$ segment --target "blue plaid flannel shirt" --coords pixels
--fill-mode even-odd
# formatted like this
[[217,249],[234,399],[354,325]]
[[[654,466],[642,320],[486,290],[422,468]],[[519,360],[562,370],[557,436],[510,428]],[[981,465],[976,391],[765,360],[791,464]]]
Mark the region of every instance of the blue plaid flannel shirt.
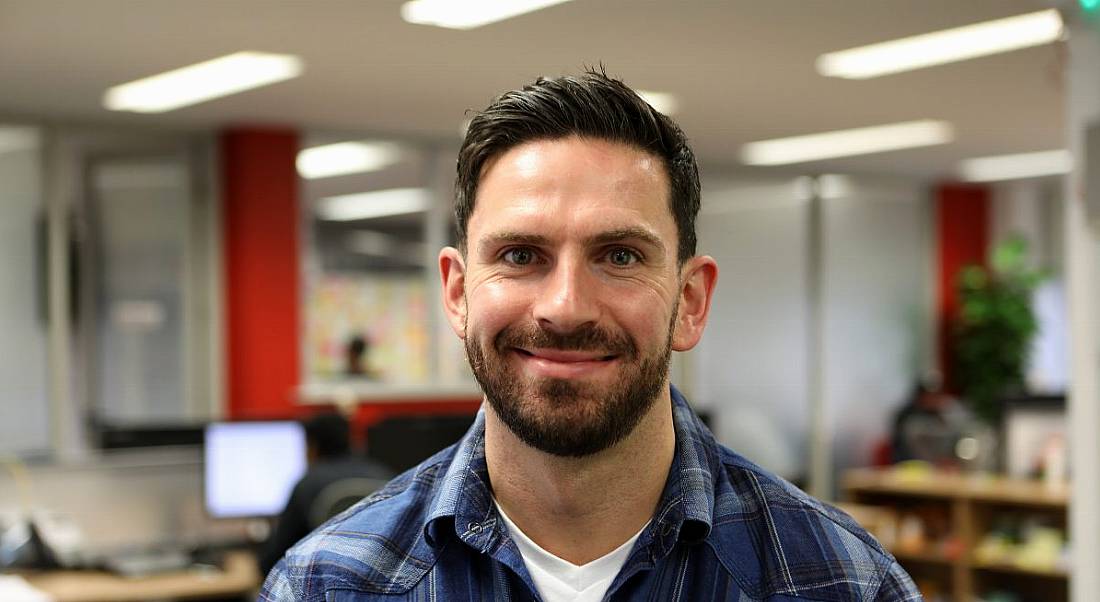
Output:
[[[605,600],[695,601],[726,600],[904,601],[922,599],[908,575],[890,554],[847,515],[815,499],[717,443],[677,390],[672,389],[677,449],[658,510],[636,542],[626,562],[608,590]],[[492,501],[483,443],[483,411],[462,440],[398,477],[292,547],[267,578],[259,598],[263,601],[397,601],[540,600],[535,586]]]

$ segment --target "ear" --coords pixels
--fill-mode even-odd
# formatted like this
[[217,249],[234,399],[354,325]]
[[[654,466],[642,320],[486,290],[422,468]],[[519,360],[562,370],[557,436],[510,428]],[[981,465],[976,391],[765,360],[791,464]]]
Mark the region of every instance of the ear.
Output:
[[692,349],[701,338],[708,317],[711,302],[718,275],[718,268],[714,259],[708,256],[696,256],[686,262],[681,269],[681,286],[678,312],[674,328],[672,346],[675,351],[686,351]]
[[444,312],[452,328],[461,340],[465,338],[466,315],[465,284],[465,269],[463,257],[459,251],[452,247],[445,247],[439,253],[439,266],[441,281]]

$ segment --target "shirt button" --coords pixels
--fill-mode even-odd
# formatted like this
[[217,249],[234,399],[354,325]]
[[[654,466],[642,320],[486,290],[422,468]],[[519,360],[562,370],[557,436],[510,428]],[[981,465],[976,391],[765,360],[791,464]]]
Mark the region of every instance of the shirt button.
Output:
[[474,534],[479,534],[482,530],[482,526],[480,523],[472,522],[468,524],[468,531]]

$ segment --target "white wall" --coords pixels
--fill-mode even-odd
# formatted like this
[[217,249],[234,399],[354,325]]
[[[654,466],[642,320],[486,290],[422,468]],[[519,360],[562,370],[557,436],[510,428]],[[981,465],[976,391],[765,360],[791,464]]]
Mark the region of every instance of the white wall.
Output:
[[[888,434],[891,417],[919,374],[930,364],[932,323],[930,206],[925,188],[919,184],[845,178],[824,189],[822,228],[824,257],[809,258],[809,205],[805,200],[805,187],[793,178],[742,178],[704,183],[704,207],[699,220],[700,252],[715,256],[721,272],[708,330],[691,358],[696,405],[715,413],[715,433],[724,444],[787,478],[807,477],[810,429],[811,369],[820,364],[826,426],[832,433],[834,462],[839,469],[869,463],[874,443]],[[818,365],[810,356],[812,333],[808,275],[815,265],[821,266],[823,357]]]
[[824,391],[829,429],[834,435],[833,463],[836,470],[867,464],[872,459],[875,445],[888,435],[894,412],[907,398],[917,378],[931,365],[933,324],[932,263],[934,257],[929,193],[925,187],[908,183],[850,179],[842,195],[824,200]]
[[0,453],[46,451],[50,446],[46,343],[46,327],[42,317],[39,271],[44,257],[36,257],[36,221],[42,217],[41,182],[41,165],[35,130],[23,130],[23,142],[8,151],[0,147],[0,334],[0,413]]
[[807,205],[795,200],[794,179],[708,183],[703,192],[704,204],[698,222],[699,252],[714,256],[721,270],[706,334],[692,354],[695,404],[713,412],[715,433],[719,440],[769,469],[792,479],[805,473],[808,425],[807,357],[804,350],[807,332],[806,257]]

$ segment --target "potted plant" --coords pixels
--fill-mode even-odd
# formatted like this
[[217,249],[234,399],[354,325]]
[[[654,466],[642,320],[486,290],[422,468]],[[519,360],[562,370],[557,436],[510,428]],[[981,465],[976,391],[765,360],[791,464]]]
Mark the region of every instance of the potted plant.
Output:
[[1046,276],[1044,272],[1030,268],[1027,264],[1027,243],[1022,237],[1011,237],[995,247],[990,268],[976,265],[967,266],[961,271],[958,279],[961,307],[954,333],[954,357],[956,382],[962,395],[978,417],[995,427],[1000,424],[1005,399],[1024,392],[1026,367],[1033,337],[1037,330],[1037,321],[1032,308],[1032,293]]

